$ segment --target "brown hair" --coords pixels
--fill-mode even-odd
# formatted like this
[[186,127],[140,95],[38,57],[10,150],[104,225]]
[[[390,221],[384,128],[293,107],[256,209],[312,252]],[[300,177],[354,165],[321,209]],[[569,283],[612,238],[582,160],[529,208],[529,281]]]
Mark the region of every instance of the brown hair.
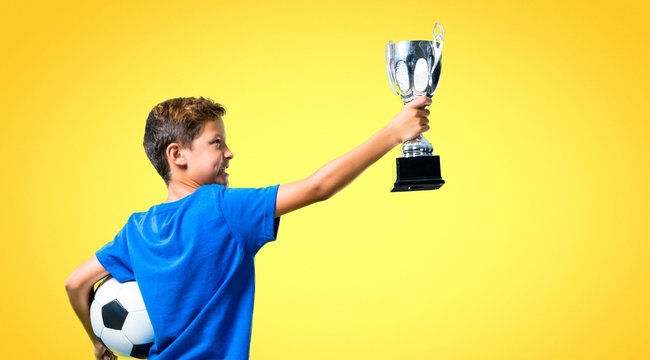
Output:
[[143,143],[146,154],[156,170],[167,184],[170,179],[170,170],[166,155],[166,147],[173,142],[178,142],[181,146],[190,147],[193,140],[200,135],[206,121],[225,115],[225,108],[212,100],[201,97],[189,97],[185,98],[176,98],[167,100],[155,106],[151,111],[146,121],[145,131]]

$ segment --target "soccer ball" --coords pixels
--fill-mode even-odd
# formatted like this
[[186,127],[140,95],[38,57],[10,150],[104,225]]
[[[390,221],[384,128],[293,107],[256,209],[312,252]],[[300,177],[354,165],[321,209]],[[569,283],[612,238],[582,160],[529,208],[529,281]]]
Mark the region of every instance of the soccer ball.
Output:
[[111,277],[102,282],[97,289],[90,308],[90,318],[93,331],[106,347],[119,355],[140,358],[147,358],[149,350],[153,344],[154,336],[153,329],[138,286],[134,280],[122,283]]

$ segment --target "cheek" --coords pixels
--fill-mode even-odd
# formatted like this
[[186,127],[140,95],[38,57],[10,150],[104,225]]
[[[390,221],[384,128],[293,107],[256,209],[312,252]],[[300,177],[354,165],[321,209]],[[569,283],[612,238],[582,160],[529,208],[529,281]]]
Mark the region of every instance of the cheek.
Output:
[[215,166],[219,166],[222,164],[223,160],[223,153],[219,151],[214,154],[213,163]]

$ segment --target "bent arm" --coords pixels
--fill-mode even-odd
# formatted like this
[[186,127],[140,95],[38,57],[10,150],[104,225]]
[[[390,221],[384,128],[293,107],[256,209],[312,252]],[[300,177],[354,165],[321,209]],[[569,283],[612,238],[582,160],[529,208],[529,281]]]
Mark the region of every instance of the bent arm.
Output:
[[277,217],[319,201],[328,199],[349,184],[365,170],[393,148],[404,141],[415,138],[423,132],[429,130],[428,121],[429,110],[423,109],[431,103],[431,99],[423,96],[406,105],[404,109],[386,126],[362,144],[344,155],[326,164],[309,177],[300,181],[280,185],[277,193],[275,215]]
[[77,268],[72,273],[67,279],[65,283],[65,287],[69,298],[70,303],[88,335],[94,345],[101,343],[93,332],[90,320],[90,301],[95,283],[108,275],[108,272],[95,257],[95,255]]

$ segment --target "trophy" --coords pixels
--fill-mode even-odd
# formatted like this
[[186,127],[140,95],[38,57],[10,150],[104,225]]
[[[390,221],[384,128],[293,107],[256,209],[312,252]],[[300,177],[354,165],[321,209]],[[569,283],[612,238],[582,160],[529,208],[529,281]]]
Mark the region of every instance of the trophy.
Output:
[[[441,60],[444,34],[444,30],[441,24],[436,22],[433,29],[433,41],[400,41],[396,43],[389,41],[386,48],[386,63],[389,82],[394,93],[399,95],[405,104],[411,101],[418,96],[425,96],[432,97],[437,87],[441,71]],[[401,156],[396,159],[396,177],[392,192],[438,189],[445,183],[441,176],[439,156],[433,154],[433,145],[421,135],[416,138],[405,142],[402,146]]]

